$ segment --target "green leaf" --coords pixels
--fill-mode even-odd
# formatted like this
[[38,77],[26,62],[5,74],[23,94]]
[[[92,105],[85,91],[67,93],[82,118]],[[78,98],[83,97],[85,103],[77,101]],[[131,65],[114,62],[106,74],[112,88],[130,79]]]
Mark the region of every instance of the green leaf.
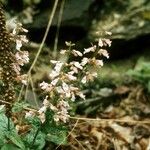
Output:
[[54,142],[56,144],[66,144],[67,140],[66,141],[67,137],[67,129],[63,124],[59,124],[57,125],[53,119],[53,112],[51,110],[47,110],[46,115],[46,120],[44,124],[42,126],[42,132],[46,134],[47,135],[46,140],[49,141]]
[[20,112],[25,108],[29,106],[29,104],[25,102],[17,102],[13,105],[12,112]]
[[[4,113],[0,113],[0,144],[1,146],[7,141],[6,136],[8,134],[8,119]],[[10,121],[9,125],[10,131],[14,131],[15,130],[13,122],[10,120],[9,121]]]
[[47,140],[55,143],[56,144],[66,144],[67,142],[67,130],[60,127],[54,126],[53,127],[49,127],[48,133],[47,136],[46,140],[47,138]]
[[[33,129],[24,137],[24,141],[27,148],[28,147],[32,149],[41,150],[42,150],[45,145],[45,136],[46,138],[45,134],[40,131],[38,131],[38,134],[37,132],[37,128],[36,130],[34,129],[33,131]],[[35,140],[33,144],[34,137],[35,139]],[[37,133],[37,135],[35,134]],[[36,138],[35,136],[36,135]]]
[[3,150],[20,150],[20,149],[11,144],[6,144],[0,149]]
[[19,135],[15,132],[9,132],[7,136],[7,138],[11,140],[12,143],[13,141],[13,145],[14,144],[20,148],[21,150],[25,150],[25,148],[24,144],[21,139]]
[[0,145],[3,146],[8,140],[9,139],[12,143],[13,141],[13,144],[17,146],[21,149],[24,150],[25,148],[23,142],[22,143],[21,139],[18,134],[16,130],[12,121],[11,120],[10,118],[9,121],[9,131],[8,128],[8,119],[4,113],[0,113]]
[[41,126],[41,122],[39,118],[36,116],[32,117],[30,117],[26,118],[27,122],[33,126],[35,128],[39,128]]
[[5,113],[5,105],[0,105],[0,114],[3,113]]

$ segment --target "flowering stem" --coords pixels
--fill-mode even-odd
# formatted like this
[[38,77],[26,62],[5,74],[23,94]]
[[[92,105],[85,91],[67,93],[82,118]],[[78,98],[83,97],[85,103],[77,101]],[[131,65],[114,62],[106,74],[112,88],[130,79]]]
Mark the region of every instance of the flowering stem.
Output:
[[13,102],[14,104],[15,98],[15,93],[14,86],[16,75],[16,73],[13,68],[13,64],[15,63],[15,59],[14,55],[12,51],[11,45],[11,41],[10,36],[6,29],[6,25],[4,13],[2,8],[0,4],[0,6],[0,40],[0,66],[2,69],[1,78],[3,83],[1,93],[3,100],[8,102],[12,104],[10,105],[6,105],[6,113],[7,117],[10,117],[11,115],[11,109]]

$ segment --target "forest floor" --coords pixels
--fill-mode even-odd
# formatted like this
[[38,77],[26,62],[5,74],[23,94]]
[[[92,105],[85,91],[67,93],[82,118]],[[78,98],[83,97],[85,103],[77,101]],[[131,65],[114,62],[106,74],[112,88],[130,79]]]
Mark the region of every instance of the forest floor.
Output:
[[[77,103],[79,115],[74,118],[72,118],[73,122],[70,126],[71,131],[69,134],[68,139],[69,141],[68,146],[65,146],[61,149],[76,150],[131,150],[150,150],[150,93],[147,92],[147,88],[145,86],[144,82],[140,82],[129,76],[128,75],[129,70],[133,69],[133,72],[136,67],[136,70],[141,69],[141,64],[150,61],[149,54],[148,56],[148,52],[142,54],[138,54],[127,59],[110,62],[103,67],[100,71],[100,76],[99,78],[100,82],[96,81],[94,84],[89,86],[90,95],[85,102],[81,102]],[[142,80],[145,80],[144,70],[140,77],[142,76]],[[150,80],[150,71],[147,79]]]
[[[87,99],[84,101],[77,101],[76,106],[76,115],[70,118],[69,126],[70,130],[67,137],[68,141],[67,145],[58,145],[56,149],[69,150],[131,150],[150,150],[150,94],[147,88],[147,82],[150,81],[150,71],[148,76],[144,74],[145,70],[141,64],[150,63],[149,50],[141,54],[134,55],[127,59],[112,61],[111,60],[102,67],[99,72],[99,77],[93,84],[89,84],[86,88],[85,93],[87,95]],[[49,50],[45,49],[45,52],[41,54],[40,60],[36,63],[38,64],[34,71],[33,78],[36,82],[42,81],[42,80],[47,78],[49,67],[49,60],[44,59],[47,55]],[[132,74],[136,74],[140,79],[135,78],[130,75],[132,69]]]

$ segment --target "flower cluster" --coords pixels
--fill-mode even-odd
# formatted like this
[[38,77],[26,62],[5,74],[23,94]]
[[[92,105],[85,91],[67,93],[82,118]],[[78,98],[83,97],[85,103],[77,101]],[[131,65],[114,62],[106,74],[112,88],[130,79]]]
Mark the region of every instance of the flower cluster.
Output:
[[[82,53],[79,51],[71,48],[75,45],[69,42],[65,42],[69,49],[65,50],[61,50],[60,54],[67,55],[72,55],[75,57],[82,57],[80,62],[76,61],[67,62],[58,60],[59,61],[53,60],[50,61],[51,63],[54,67],[49,74],[50,82],[48,83],[44,81],[40,84],[41,89],[46,92],[46,96],[43,102],[43,106],[40,108],[39,113],[39,117],[42,123],[44,123],[45,119],[45,113],[48,108],[52,110],[55,114],[54,117],[54,121],[58,122],[61,121],[65,123],[68,119],[69,118],[69,114],[68,112],[70,108],[69,102],[74,100],[78,97],[85,99],[85,96],[81,90],[82,84],[86,84],[87,82],[92,81],[96,76],[97,78],[97,69],[103,66],[103,61],[100,56],[103,56],[109,59],[109,55],[107,51],[101,47],[106,46],[110,46],[112,42],[108,39],[99,39],[98,44],[88,48],[85,48],[83,52]],[[87,53],[91,53],[90,58],[86,57]]]
[[16,79],[17,81],[21,81],[22,83],[26,85],[27,83],[27,76],[26,74],[22,75],[20,73],[21,69],[21,65],[22,67],[23,65],[28,63],[29,61],[29,55],[28,51],[22,51],[21,48],[23,44],[28,42],[28,38],[27,40],[26,35],[22,34],[19,33],[27,33],[28,31],[28,30],[22,27],[22,24],[14,21],[14,28],[11,35],[16,44],[16,48],[17,52],[15,54],[15,59],[16,59],[15,63],[12,64],[12,66],[17,75]]

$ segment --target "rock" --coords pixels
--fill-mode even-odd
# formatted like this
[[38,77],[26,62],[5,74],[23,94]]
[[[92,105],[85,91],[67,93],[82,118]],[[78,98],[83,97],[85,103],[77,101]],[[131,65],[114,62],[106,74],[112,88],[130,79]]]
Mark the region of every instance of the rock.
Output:
[[[91,0],[86,0],[86,3],[85,0],[81,0],[77,2],[76,0],[68,0],[70,1],[65,1],[63,13],[61,24],[61,26],[73,26],[82,27],[86,28],[87,24],[87,22],[89,22],[88,16],[88,12],[87,14],[90,4],[92,3]],[[47,8],[48,9],[45,9],[41,12],[37,14],[34,18],[34,20],[33,24],[30,25],[31,28],[42,28],[46,27],[48,22],[49,16],[52,10],[52,7],[51,9]],[[56,11],[52,24],[53,26],[57,26],[58,19],[59,15],[60,8],[60,4],[59,3],[59,7]]]
[[[132,0],[129,0],[125,1],[104,1],[103,4],[103,8],[102,6],[100,11],[99,9],[97,12],[97,18],[93,19],[92,23],[91,28],[88,35],[90,39],[95,39],[100,37],[99,31],[105,30],[103,31],[109,31],[113,33],[112,38],[113,39],[127,39],[125,40],[133,39],[137,37],[142,35],[149,34],[150,32],[150,1],[148,0],[138,0],[134,1]],[[97,4],[98,4],[98,0],[97,0]],[[96,6],[94,7],[97,7],[97,5],[95,4]]]

